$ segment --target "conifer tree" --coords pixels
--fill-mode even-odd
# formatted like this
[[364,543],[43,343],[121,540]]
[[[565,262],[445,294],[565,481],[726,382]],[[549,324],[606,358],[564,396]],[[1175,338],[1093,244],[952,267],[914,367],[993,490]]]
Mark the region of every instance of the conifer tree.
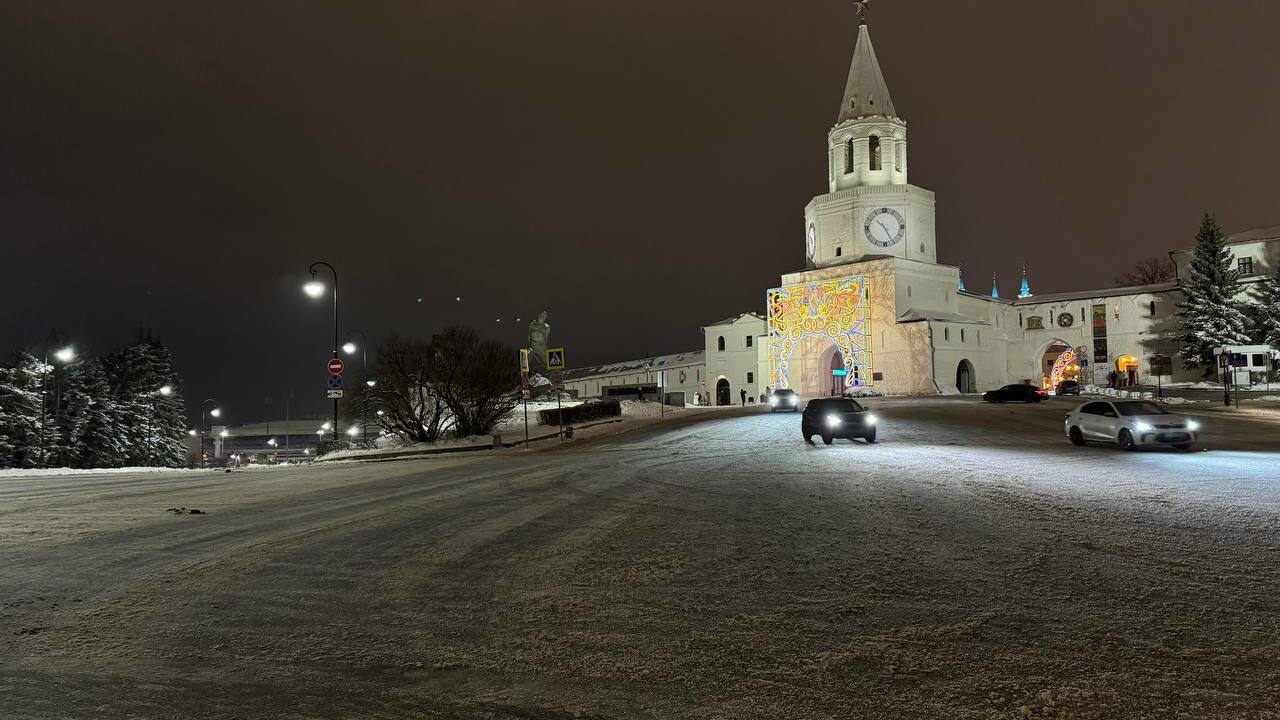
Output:
[[[110,379],[116,409],[123,426],[124,449],[127,464],[178,467],[186,461],[184,409],[177,376],[172,367],[172,356],[167,347],[149,334],[141,334],[136,342],[104,359],[104,365]],[[162,394],[162,388],[169,388],[169,394]]]
[[[46,366],[30,354],[24,352],[18,354],[10,367],[0,367],[0,467],[32,468],[42,464],[41,446],[42,442],[41,389]],[[56,442],[56,434],[49,428],[43,428],[45,432],[43,440],[51,444]]]
[[1212,214],[1206,213],[1196,237],[1196,244],[1187,279],[1181,285],[1185,298],[1179,303],[1183,346],[1184,367],[1206,367],[1206,376],[1215,372],[1213,349],[1223,346],[1248,344],[1245,316],[1234,299],[1238,290],[1238,273],[1231,265],[1232,256],[1225,246],[1223,233]]
[[1256,285],[1253,294],[1257,302],[1252,311],[1254,340],[1259,344],[1269,345],[1273,348],[1280,349],[1280,266],[1277,266],[1275,275],[1264,279]]

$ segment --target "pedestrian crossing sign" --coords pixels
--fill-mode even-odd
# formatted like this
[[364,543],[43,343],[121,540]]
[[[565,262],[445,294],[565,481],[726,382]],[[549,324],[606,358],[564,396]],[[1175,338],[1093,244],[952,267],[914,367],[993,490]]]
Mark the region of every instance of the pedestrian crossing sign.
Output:
[[566,369],[567,364],[565,358],[565,349],[563,348],[550,348],[546,350],[546,367],[548,371],[561,371]]

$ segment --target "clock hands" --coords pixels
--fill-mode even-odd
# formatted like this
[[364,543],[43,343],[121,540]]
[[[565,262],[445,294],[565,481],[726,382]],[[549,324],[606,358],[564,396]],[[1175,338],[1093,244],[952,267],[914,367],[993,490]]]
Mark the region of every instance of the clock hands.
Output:
[[876,218],[876,222],[885,232],[885,237],[886,241],[892,240],[894,233],[890,231],[888,227],[880,220]]

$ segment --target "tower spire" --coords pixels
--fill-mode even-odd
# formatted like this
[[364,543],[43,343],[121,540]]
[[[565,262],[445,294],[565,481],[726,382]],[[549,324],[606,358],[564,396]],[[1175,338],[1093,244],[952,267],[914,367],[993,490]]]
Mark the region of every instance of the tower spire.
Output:
[[958,274],[958,285],[957,290],[960,292],[965,292],[966,290],[965,283],[964,283],[962,266],[957,266]]
[[1025,263],[1023,264],[1022,271],[1022,277],[1020,289],[1018,295],[1019,298],[1026,298],[1032,296],[1027,275]]
[[993,273],[992,278],[992,286],[991,297],[995,298],[999,298],[998,288],[997,281],[997,277],[995,273]]
[[897,117],[893,103],[874,50],[865,21],[865,6],[869,0],[856,3],[859,13],[859,23],[858,35],[837,123],[856,118],[876,115]]

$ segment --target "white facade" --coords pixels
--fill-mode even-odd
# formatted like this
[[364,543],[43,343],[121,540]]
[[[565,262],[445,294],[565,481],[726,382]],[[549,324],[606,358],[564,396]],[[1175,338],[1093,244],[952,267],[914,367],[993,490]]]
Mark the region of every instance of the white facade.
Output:
[[[868,387],[884,394],[921,395],[979,392],[1013,382],[1045,383],[1065,348],[1078,358],[1079,380],[1101,384],[1114,372],[1128,382],[1154,384],[1156,367],[1162,367],[1161,381],[1199,380],[1201,370],[1185,370],[1178,355],[1178,282],[1037,296],[1027,293],[1007,299],[963,291],[958,268],[936,263],[935,194],[908,183],[906,123],[896,112],[866,28],[861,25],[837,121],[827,137],[828,192],[812,199],[804,208],[804,270],[781,274],[780,287],[769,291],[765,313],[748,312],[705,327],[700,392],[715,404],[739,404],[744,393],[754,400],[768,387],[790,387],[807,398]],[[1248,231],[1227,237],[1227,243],[1243,279],[1239,300],[1252,301],[1255,284],[1280,268],[1280,227]],[[1192,250],[1171,251],[1179,279],[1185,277]],[[835,381],[846,366],[842,387]]]
[[726,405],[741,404],[744,392],[750,402],[755,402],[765,386],[767,373],[761,373],[766,322],[764,316],[757,313],[745,313],[703,327],[707,380],[703,394],[714,405]]

